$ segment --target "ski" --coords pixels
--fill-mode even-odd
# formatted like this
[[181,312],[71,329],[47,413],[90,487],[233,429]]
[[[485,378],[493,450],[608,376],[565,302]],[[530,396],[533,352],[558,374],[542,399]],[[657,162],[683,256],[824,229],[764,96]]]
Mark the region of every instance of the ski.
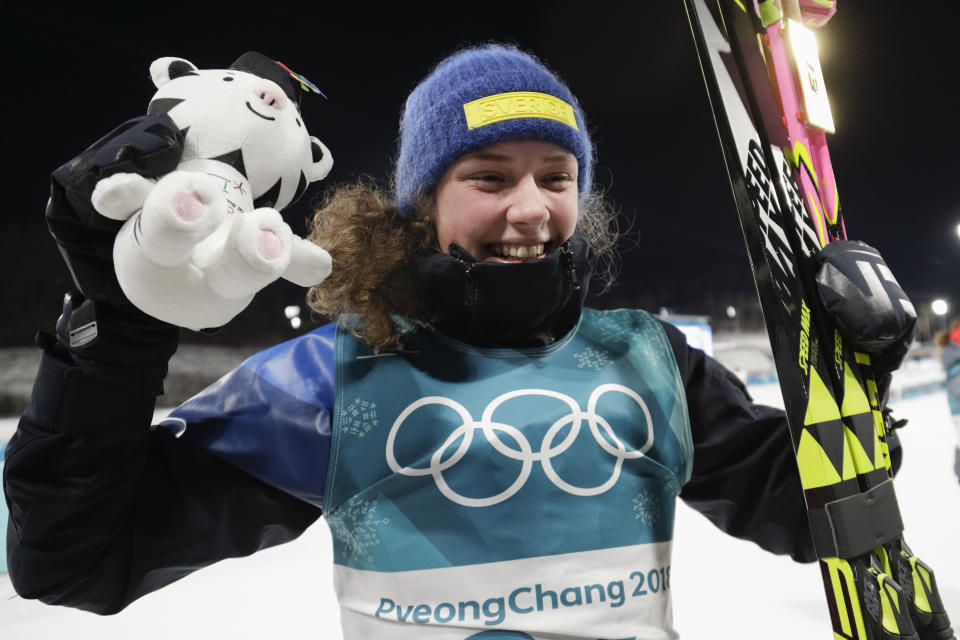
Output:
[[[822,26],[837,10],[833,0],[684,0],[734,197],[777,370],[824,586],[835,640],[954,640],[932,570],[913,555],[903,538],[903,526],[892,482],[885,424],[869,355],[854,350],[831,322],[816,295],[814,255],[830,242],[847,238],[825,134],[834,130],[812,29]],[[866,253],[859,267],[879,278],[891,277]]]

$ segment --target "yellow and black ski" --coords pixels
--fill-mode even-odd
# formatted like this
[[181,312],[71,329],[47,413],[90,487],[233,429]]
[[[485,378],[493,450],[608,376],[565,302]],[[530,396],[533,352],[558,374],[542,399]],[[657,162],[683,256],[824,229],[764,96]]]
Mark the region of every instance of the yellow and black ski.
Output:
[[[835,640],[950,640],[954,637],[930,568],[913,555],[903,540],[903,526],[893,486],[885,423],[869,354],[857,352],[830,320],[815,292],[816,254],[831,241],[847,238],[825,139],[833,127],[812,29],[822,26],[836,11],[834,0],[684,0],[699,57],[774,356],[815,545],[818,554]],[[865,254],[862,269],[876,269],[878,278],[893,277]]]

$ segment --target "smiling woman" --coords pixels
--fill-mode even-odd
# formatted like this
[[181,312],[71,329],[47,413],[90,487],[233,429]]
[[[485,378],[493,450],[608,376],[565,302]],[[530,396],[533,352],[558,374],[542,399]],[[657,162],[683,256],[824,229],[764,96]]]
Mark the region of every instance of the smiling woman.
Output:
[[[11,581],[22,596],[109,614],[198,568],[293,539],[323,514],[332,534],[335,580],[345,638],[531,637],[536,639],[618,637],[673,639],[670,572],[676,497],[681,496],[730,534],[806,561],[815,556],[783,412],[753,404],[734,374],[686,341],[681,331],[636,308],[601,311],[583,305],[597,253],[610,248],[609,213],[592,190],[593,152],[580,104],[561,80],[534,57],[511,46],[484,45],[447,56],[410,94],[404,112],[393,196],[365,184],[342,186],[315,215],[311,238],[330,249],[333,275],[311,291],[312,306],[336,321],[254,355],[150,428],[150,414],[177,332],[154,335],[129,321],[98,324],[99,342],[88,349],[65,335],[75,312],[67,306],[59,335],[42,337],[45,350],[32,401],[8,449],[4,484],[11,515]],[[104,358],[104,348],[133,341],[156,356],[130,366]],[[104,301],[97,319],[121,313]]]

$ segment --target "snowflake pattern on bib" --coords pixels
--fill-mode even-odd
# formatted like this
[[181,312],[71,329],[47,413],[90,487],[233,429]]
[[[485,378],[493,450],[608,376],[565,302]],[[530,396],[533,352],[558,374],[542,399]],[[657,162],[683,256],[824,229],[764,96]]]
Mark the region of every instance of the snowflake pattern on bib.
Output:
[[609,364],[611,360],[607,351],[602,349],[596,350],[591,347],[587,347],[586,349],[574,355],[578,363],[578,368],[587,368],[599,371]]
[[361,438],[365,436],[370,430],[376,427],[379,423],[376,410],[376,402],[364,400],[360,398],[355,398],[350,404],[343,408],[341,413],[342,427],[343,432]]
[[377,499],[372,500],[351,500],[344,504],[331,515],[327,519],[331,534],[344,550],[348,558],[363,557],[369,561],[373,560],[372,549],[380,544],[381,540],[378,534],[378,528],[389,523],[389,517],[378,518],[377,510],[378,504]]
[[659,521],[662,510],[660,496],[649,490],[644,490],[633,499],[635,518],[646,524],[653,524]]
[[[640,326],[636,317],[628,318],[629,322],[624,323],[622,315],[611,311],[603,311],[597,323],[600,334],[604,340],[617,341],[624,341],[632,345],[642,357],[652,362],[669,366],[674,364],[667,359],[667,351],[663,350],[655,341],[645,339],[644,332],[639,330]],[[651,319],[645,322],[656,322]]]

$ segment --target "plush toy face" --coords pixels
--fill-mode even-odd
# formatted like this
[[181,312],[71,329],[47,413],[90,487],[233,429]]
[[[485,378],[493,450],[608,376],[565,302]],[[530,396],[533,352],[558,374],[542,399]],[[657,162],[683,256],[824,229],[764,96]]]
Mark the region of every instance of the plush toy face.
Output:
[[178,58],[162,58],[151,64],[151,74],[158,90],[150,102],[149,113],[167,113],[186,134],[182,162],[196,158],[217,159],[233,166],[246,176],[251,186],[255,205],[282,209],[297,199],[310,182],[324,178],[333,162],[322,143],[308,134],[297,105],[275,82],[248,72],[232,69],[198,70],[191,62]]

